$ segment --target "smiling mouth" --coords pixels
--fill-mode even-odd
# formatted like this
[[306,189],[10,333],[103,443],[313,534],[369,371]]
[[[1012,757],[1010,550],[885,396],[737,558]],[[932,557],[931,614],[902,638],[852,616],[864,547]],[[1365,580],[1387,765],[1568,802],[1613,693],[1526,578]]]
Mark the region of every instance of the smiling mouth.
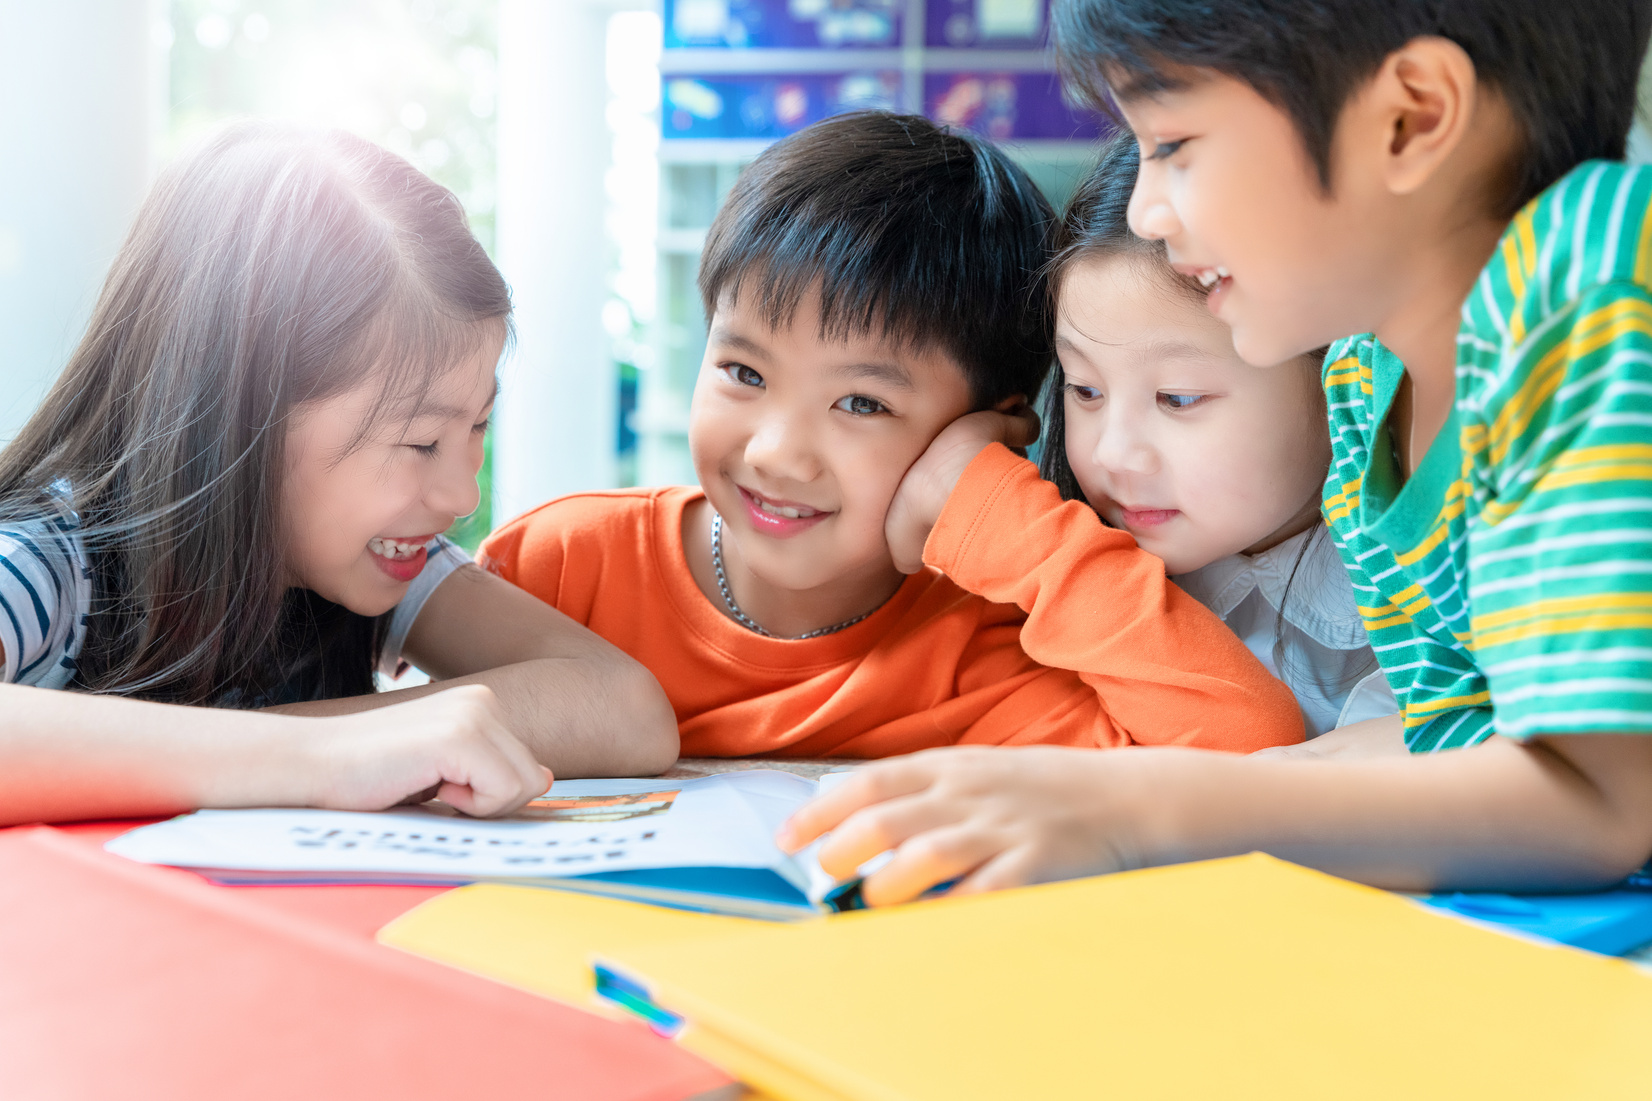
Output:
[[370,552],[389,561],[406,561],[423,551],[433,535],[409,540],[402,540],[380,537],[371,538],[367,545]]
[[1150,529],[1166,523],[1180,515],[1180,511],[1176,509],[1133,509],[1120,506],[1119,513],[1124,527],[1134,530]]
[[1225,282],[1231,282],[1231,275],[1225,267],[1217,266],[1216,267],[1200,269],[1194,273],[1195,279],[1207,290],[1213,290]]
[[736,486],[744,505],[747,521],[754,532],[774,537],[785,538],[800,534],[831,517],[834,513],[791,501],[772,500],[743,487]]
[[822,510],[817,510],[801,504],[775,502],[743,487],[738,487],[742,495],[757,509],[769,515],[779,518],[794,520],[812,518],[824,514]]

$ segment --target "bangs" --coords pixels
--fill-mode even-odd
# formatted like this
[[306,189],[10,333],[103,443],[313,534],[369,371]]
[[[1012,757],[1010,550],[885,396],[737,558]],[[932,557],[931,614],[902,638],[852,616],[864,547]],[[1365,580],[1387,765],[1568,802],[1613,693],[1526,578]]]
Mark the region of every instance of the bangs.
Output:
[[295,406],[327,399],[355,385],[376,385],[377,393],[345,450],[351,452],[387,423],[410,421],[423,413],[436,399],[435,392],[447,374],[483,349],[491,340],[502,337],[507,350],[515,338],[510,316],[461,317],[425,289],[402,279],[387,293],[385,302],[329,366],[327,374],[345,385],[323,386],[295,400]]
[[890,262],[900,258],[888,251],[863,250],[844,247],[823,256],[790,255],[786,260],[758,259],[750,267],[733,275],[721,290],[718,305],[736,306],[743,298],[771,332],[789,328],[806,299],[815,298],[819,316],[818,339],[837,344],[859,338],[879,339],[907,350],[937,345],[951,349],[956,340],[949,307],[924,290],[935,286],[934,276]]

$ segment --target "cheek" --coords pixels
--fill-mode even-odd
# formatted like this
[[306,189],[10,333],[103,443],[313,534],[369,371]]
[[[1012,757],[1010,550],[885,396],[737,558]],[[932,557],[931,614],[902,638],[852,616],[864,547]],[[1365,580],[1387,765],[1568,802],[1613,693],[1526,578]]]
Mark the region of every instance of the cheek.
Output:
[[1207,430],[1184,432],[1174,446],[1163,449],[1162,460],[1184,510],[1205,526],[1223,529],[1247,528],[1258,521],[1259,505],[1275,494],[1269,483],[1272,476],[1270,465],[1259,456],[1253,432],[1240,430],[1253,425],[1224,424]]
[[868,440],[841,441],[831,448],[832,476],[837,485],[844,515],[855,529],[875,530],[878,538],[882,539],[883,521],[902,478],[915,457],[907,457],[893,448],[870,445]]
[[697,471],[703,474],[713,470],[730,452],[738,450],[744,435],[741,430],[742,419],[738,407],[728,402],[705,397],[700,391],[704,389],[703,383],[696,393],[689,422],[688,441],[691,459]]
[[1063,407],[1063,418],[1064,446],[1069,461],[1075,471],[1094,462],[1094,454],[1103,425],[1104,417],[1098,408],[1081,406],[1074,398],[1068,398]]
[[[1302,445],[1302,437],[1287,439],[1250,432],[1230,432],[1219,447],[1207,450],[1198,459],[1198,468],[1190,469],[1187,481],[1214,527],[1231,534],[1239,548],[1267,537],[1299,512],[1323,480],[1323,466],[1316,468],[1314,459]],[[1258,418],[1249,424],[1266,424],[1269,420]]]
[[1064,448],[1069,467],[1093,505],[1095,495],[1090,487],[1096,482],[1098,474],[1094,461],[1099,429],[1096,419],[1074,411],[1070,406],[1065,412]]

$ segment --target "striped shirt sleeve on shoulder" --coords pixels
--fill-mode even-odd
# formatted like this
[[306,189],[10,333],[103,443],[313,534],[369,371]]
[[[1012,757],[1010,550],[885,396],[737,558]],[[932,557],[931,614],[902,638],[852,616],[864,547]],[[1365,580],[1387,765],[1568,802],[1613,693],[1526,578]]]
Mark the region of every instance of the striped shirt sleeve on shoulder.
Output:
[[[1494,733],[1485,682],[1466,645],[1468,629],[1453,564],[1461,539],[1433,540],[1422,561],[1407,565],[1398,560],[1395,548],[1364,527],[1366,480],[1376,450],[1386,445],[1377,415],[1380,404],[1378,366],[1388,386],[1401,368],[1368,334],[1336,342],[1325,359],[1324,378],[1332,457],[1323,495],[1323,511],[1337,551],[1345,566],[1368,638],[1401,711],[1407,746],[1414,752],[1435,752],[1475,744]],[[1460,515],[1447,525],[1460,532]]]
[[1479,395],[1474,423],[1464,431],[1465,454],[1474,468],[1480,516],[1470,530],[1468,554],[1474,652],[1490,686],[1498,733],[1517,738],[1547,733],[1652,732],[1652,356],[1652,292],[1635,282],[1615,281],[1589,288],[1522,337]]
[[0,528],[0,645],[4,645],[4,682],[61,688],[71,677],[78,652],[89,589],[71,537],[48,522],[34,522]]

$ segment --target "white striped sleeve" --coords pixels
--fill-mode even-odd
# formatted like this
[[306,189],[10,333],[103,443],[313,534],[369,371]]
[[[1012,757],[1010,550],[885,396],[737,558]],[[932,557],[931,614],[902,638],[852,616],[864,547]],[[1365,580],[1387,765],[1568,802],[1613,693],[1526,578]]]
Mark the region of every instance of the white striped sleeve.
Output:
[[446,538],[440,536],[428,543],[426,565],[410,584],[403,598],[392,611],[378,665],[378,672],[391,677],[397,676],[408,634],[425,604],[438,587],[454,572],[472,561],[462,549]]
[[4,647],[4,682],[59,687],[72,674],[80,640],[79,617],[87,610],[77,606],[85,588],[68,535],[41,521],[0,528],[0,642]]

